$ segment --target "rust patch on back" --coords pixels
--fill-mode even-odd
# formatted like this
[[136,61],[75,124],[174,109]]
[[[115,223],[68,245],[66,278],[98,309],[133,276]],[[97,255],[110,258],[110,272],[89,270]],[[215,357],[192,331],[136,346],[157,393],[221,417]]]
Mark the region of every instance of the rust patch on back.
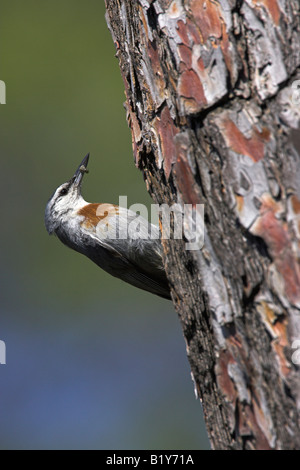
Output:
[[117,215],[119,212],[119,208],[117,205],[106,203],[92,203],[85,206],[78,211],[78,215],[84,216],[84,221],[81,223],[87,228],[93,228],[97,226],[99,222],[108,217],[112,215]]

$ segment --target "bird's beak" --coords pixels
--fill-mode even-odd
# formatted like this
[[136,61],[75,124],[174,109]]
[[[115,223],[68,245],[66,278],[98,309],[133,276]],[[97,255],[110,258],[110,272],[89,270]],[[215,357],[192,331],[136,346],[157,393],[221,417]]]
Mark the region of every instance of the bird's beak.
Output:
[[75,187],[80,187],[81,185],[82,180],[85,173],[88,173],[87,167],[89,159],[89,152],[84,158],[77,169],[72,179],[72,181]]

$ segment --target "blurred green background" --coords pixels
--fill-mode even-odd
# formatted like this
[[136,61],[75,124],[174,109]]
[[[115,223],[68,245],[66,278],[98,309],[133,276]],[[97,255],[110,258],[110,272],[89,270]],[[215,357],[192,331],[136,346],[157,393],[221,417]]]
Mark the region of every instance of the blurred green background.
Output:
[[109,276],[87,259],[63,246],[55,237],[49,237],[44,227],[44,210],[47,200],[57,186],[71,177],[86,152],[91,152],[90,171],[83,184],[83,195],[87,201],[118,203],[118,195],[127,195],[129,204],[137,202],[151,204],[142,176],[133,163],[130,132],[127,126],[123,107],[124,93],[113,43],[104,18],[104,2],[97,0],[26,0],[1,0],[0,17],[0,79],[5,81],[7,89],[7,105],[0,105],[1,186],[1,339],[7,343],[7,365],[0,365],[0,417],[0,447],[4,449],[196,449],[209,448],[203,424],[201,407],[194,397],[193,386],[178,318],[170,302],[140,291]]

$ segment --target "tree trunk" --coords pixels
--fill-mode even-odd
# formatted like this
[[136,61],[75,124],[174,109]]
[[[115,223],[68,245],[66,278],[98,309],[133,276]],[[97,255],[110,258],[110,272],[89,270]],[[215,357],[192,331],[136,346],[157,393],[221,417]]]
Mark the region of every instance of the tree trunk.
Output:
[[[106,18],[115,44],[125,88],[127,116],[131,131],[136,166],[142,170],[148,190],[155,203],[204,205],[205,238],[203,249],[186,250],[186,240],[164,238],[165,267],[171,288],[173,301],[181,322],[196,392],[202,403],[209,438],[213,449],[300,449],[299,417],[300,401],[300,263],[300,160],[290,141],[289,128],[297,126],[300,115],[299,83],[300,73],[300,16],[298,0],[178,0],[106,0]],[[192,232],[193,217],[186,217],[183,221]]]

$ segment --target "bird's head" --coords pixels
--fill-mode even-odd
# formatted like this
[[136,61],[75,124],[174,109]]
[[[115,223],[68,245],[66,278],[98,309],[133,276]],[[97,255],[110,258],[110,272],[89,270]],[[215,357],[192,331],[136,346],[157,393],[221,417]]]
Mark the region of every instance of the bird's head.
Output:
[[54,233],[72,212],[85,203],[81,195],[81,185],[84,174],[88,172],[87,167],[89,158],[89,154],[87,154],[82,161],[71,179],[58,187],[48,201],[45,212],[45,222],[46,228],[49,234]]

